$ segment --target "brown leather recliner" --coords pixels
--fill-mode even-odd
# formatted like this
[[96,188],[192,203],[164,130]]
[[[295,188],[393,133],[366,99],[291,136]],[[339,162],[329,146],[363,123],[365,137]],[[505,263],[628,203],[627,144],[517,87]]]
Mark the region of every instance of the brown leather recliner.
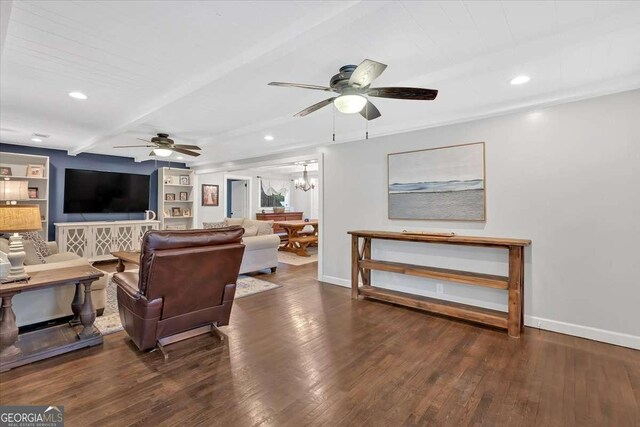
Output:
[[117,295],[119,314],[124,328],[138,348],[145,351],[154,348],[158,340],[206,325],[228,325],[238,274],[245,247],[241,242],[243,229],[237,226],[220,229],[179,231],[150,231],[145,234],[142,241],[139,272],[124,272],[114,275],[113,279],[117,285]]

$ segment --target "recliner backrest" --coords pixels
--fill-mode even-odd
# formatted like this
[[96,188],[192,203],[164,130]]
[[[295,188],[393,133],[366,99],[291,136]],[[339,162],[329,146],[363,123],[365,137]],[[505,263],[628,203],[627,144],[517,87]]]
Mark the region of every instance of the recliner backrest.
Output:
[[244,229],[236,226],[219,229],[178,231],[150,231],[145,234],[142,241],[139,286],[140,291],[149,301],[160,297],[164,299],[162,318],[164,319],[177,315],[195,311],[221,304],[225,285],[236,282],[245,247],[241,242]]

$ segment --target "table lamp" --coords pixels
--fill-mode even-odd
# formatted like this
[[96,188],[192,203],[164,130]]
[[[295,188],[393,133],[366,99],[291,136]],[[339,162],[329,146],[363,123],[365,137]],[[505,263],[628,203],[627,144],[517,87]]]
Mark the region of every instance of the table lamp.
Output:
[[6,204],[9,205],[9,204],[16,205],[18,200],[24,200],[29,198],[28,191],[28,181],[2,180],[0,183],[0,200]]
[[7,257],[11,265],[10,272],[7,281],[9,282],[27,279],[29,277],[26,273],[23,265],[26,254],[24,248],[20,232],[37,231],[42,229],[39,206],[35,205],[0,205],[0,232],[13,233],[10,238],[9,253]]

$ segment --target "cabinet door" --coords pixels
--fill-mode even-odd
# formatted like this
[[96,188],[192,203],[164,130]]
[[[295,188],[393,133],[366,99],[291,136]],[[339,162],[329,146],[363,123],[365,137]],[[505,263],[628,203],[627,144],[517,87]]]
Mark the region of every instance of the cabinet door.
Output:
[[62,227],[62,242],[60,250],[62,252],[71,252],[77,254],[78,256],[87,258],[91,255],[88,252],[88,242],[89,236],[88,227]]
[[136,227],[134,224],[124,224],[112,226],[114,230],[113,249],[111,250],[120,251],[134,251],[135,249],[134,239]]
[[150,230],[157,230],[159,225],[154,223],[155,224],[140,224],[136,226],[135,236],[136,236],[134,243],[134,250],[139,251],[141,247],[142,239],[145,233]]
[[114,230],[111,225],[100,225],[91,227],[92,240],[92,252],[90,256],[92,259],[99,258],[104,258],[109,256],[113,246],[113,240]]

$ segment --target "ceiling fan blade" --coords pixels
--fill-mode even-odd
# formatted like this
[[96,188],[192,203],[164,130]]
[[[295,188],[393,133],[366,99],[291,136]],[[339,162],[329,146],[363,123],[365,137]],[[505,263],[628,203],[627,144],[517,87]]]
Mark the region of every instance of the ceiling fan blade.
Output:
[[386,68],[387,65],[367,59],[365,59],[353,72],[349,80],[349,84],[359,87],[368,87],[375,79],[379,77]]
[[169,149],[175,152],[195,157],[200,156],[200,153],[193,151],[188,150],[180,148],[176,148],[175,146],[173,147],[166,147]]
[[150,147],[157,147],[154,145],[124,145],[122,146],[115,146],[112,148],[133,148]]
[[316,85],[304,84],[291,83],[281,82],[271,82],[267,84],[273,86],[290,87],[294,87],[306,89],[309,89],[325,91],[333,91],[333,89],[328,87]]
[[373,120],[381,116],[380,112],[374,104],[369,101],[368,101],[364,108],[360,111],[360,113],[365,119],[369,120]]
[[194,150],[201,150],[201,148],[197,146],[193,145],[176,144],[172,146],[174,148],[178,148]]
[[136,138],[136,139],[149,143],[153,142],[151,141],[140,138]]
[[438,90],[421,88],[399,87],[382,87],[380,88],[373,88],[368,90],[367,95],[377,97],[414,100],[434,100],[438,94]]
[[317,103],[301,111],[294,115],[296,117],[303,117],[324,107],[332,103],[336,98],[337,97],[333,97]]

